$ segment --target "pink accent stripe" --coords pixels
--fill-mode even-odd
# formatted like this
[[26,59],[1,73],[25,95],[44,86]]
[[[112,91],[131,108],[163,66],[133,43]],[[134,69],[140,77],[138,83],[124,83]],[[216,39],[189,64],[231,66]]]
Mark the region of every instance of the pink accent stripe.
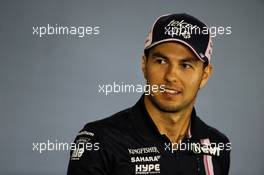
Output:
[[[212,160],[212,156],[210,155],[204,155],[203,158],[204,164],[206,175],[214,175],[214,172]],[[201,139],[201,143],[203,144],[210,145],[210,141],[207,137],[207,139]]]
[[209,63],[211,62],[210,59],[211,61],[212,49],[212,41],[210,33],[209,35],[209,40],[205,54],[205,55],[208,59]]
[[193,137],[192,136],[191,131],[191,122],[188,127],[187,136],[189,138]]
[[210,175],[209,171],[207,158],[205,154],[203,157],[205,171],[206,175]]

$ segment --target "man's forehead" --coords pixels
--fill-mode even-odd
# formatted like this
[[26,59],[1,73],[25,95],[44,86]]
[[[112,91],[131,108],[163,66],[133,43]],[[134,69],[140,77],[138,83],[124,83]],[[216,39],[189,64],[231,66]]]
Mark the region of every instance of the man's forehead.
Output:
[[188,47],[183,44],[176,42],[166,42],[157,45],[150,49],[149,54],[151,57],[155,56],[162,57],[166,59],[171,59],[175,57],[179,60],[182,61],[190,61],[194,62],[201,61]]

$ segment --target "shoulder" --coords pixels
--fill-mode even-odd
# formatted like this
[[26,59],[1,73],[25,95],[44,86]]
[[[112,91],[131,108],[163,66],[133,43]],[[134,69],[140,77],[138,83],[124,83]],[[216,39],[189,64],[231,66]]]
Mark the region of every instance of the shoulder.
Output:
[[223,133],[221,132],[217,129],[211,126],[207,125],[208,127],[208,131],[209,135],[211,138],[211,139],[216,141],[217,142],[227,143],[230,142],[228,137]]
[[214,127],[207,124],[198,117],[197,117],[199,121],[201,128],[203,128],[203,130],[208,138],[213,142],[220,143],[226,143],[230,142],[228,137],[223,133]]
[[126,125],[129,120],[129,116],[131,108],[127,108],[129,109],[126,109],[114,114],[109,117],[99,120],[87,123],[84,127],[84,129],[102,130],[115,128],[122,127],[122,125]]
[[99,140],[106,139],[106,138],[110,139],[113,138],[117,139],[119,136],[128,132],[129,132],[130,128],[132,129],[130,115],[131,108],[129,108],[124,110],[123,110],[109,117],[99,120],[87,123],[79,133],[92,133],[89,135],[93,135],[93,138]]

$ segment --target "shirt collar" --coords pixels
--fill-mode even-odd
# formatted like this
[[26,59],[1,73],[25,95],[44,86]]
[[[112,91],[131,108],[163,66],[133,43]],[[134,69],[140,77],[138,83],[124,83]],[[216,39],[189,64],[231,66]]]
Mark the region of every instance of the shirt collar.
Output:
[[[135,131],[138,135],[144,139],[149,140],[160,140],[160,138],[164,135],[160,134],[160,133],[158,129],[149,115],[145,107],[144,100],[144,93],[139,100],[132,108],[131,113],[130,111],[130,116],[132,120],[132,124],[134,125]],[[200,139],[207,138],[208,136],[208,128],[207,126],[200,118],[196,116],[196,112],[194,107],[191,116],[191,123],[189,126],[188,131],[186,137],[189,138],[196,139]]]

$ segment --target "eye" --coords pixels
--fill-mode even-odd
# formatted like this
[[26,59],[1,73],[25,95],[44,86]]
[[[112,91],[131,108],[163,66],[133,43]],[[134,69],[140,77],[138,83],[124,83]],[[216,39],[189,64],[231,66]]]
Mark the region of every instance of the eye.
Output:
[[166,59],[159,57],[157,59],[156,57],[156,62],[160,64],[166,64],[166,62],[167,64]]
[[192,65],[188,63],[183,63],[182,66],[184,69],[191,69],[192,67]]

